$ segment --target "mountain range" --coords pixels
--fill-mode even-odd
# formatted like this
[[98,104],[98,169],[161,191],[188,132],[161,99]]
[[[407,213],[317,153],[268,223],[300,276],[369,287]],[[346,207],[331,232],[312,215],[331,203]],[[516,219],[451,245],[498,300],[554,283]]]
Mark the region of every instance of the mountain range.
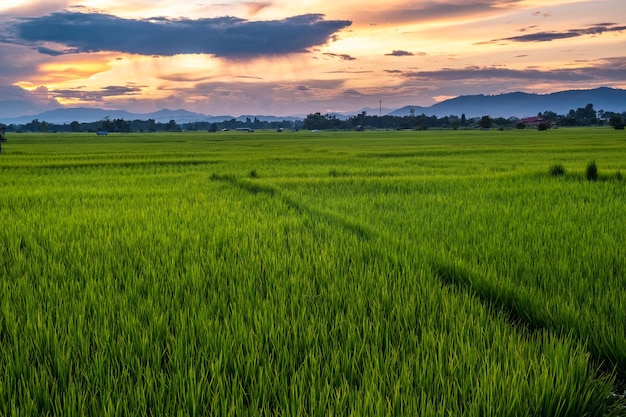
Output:
[[[421,106],[406,106],[396,110],[386,109],[384,114],[395,116],[407,116],[412,112],[416,115],[422,114],[439,117],[465,114],[467,118],[488,115],[492,117],[519,117],[536,116],[539,112],[550,111],[566,115],[570,110],[592,104],[596,110],[626,112],[626,90],[603,87],[595,89],[562,91],[548,94],[534,94],[518,92],[495,95],[466,95],[443,101],[427,107]],[[0,122],[7,124],[25,124],[35,119],[56,124],[68,124],[73,121],[82,122],[92,122],[104,119],[144,120],[153,119],[157,122],[166,123],[173,119],[179,124],[199,121],[218,122],[234,118],[241,120],[258,118],[263,121],[303,120],[304,116],[296,115],[282,117],[258,115],[225,116],[214,116],[191,112],[183,109],[175,110],[164,109],[156,112],[141,114],[133,113],[123,110],[110,110],[91,108],[60,108],[40,113],[8,118],[0,118]],[[363,111],[374,115],[379,113],[379,109],[367,108],[358,112],[334,113],[339,118],[346,118]]]
[[[35,119],[55,124],[68,124],[73,121],[82,122],[93,122],[108,118],[111,120],[119,119],[130,120],[147,120],[152,119],[163,124],[173,120],[180,124],[200,121],[209,122],[219,122],[232,119],[233,117],[228,115],[218,116],[211,116],[192,112],[182,109],[174,110],[164,109],[156,112],[140,114],[136,113],[132,113],[124,110],[109,110],[94,108],[88,108],[80,107],[78,108],[61,108],[31,115],[9,118],[0,118],[0,122],[7,124],[23,124],[28,123]],[[252,119],[256,117],[262,120],[272,121],[295,120],[301,118],[295,117],[286,117],[243,115],[235,118],[244,121],[248,117]]]
[[437,103],[429,107],[411,106],[406,106],[390,113],[390,115],[399,116],[409,115],[412,108],[416,116],[423,113],[429,116],[433,115],[439,117],[464,114],[468,117],[478,117],[486,115],[493,117],[503,117],[507,118],[512,116],[521,117],[536,116],[539,112],[552,111],[558,114],[567,114],[570,110],[584,107],[588,104],[593,104],[595,110],[611,111],[620,113],[626,111],[626,90],[603,87],[589,90],[569,90],[546,94],[532,94],[520,92],[516,92],[490,96],[486,95],[474,95],[462,96]]

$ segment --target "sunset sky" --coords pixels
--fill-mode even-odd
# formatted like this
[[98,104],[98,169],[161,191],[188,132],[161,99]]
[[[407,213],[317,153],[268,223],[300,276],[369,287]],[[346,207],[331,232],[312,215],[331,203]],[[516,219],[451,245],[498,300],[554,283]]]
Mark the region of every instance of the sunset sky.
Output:
[[62,106],[123,109],[138,113],[180,108],[211,115],[265,114],[282,116],[315,112],[356,111],[364,107],[393,109],[408,105],[430,105],[441,100],[467,94],[496,94],[517,91],[536,93],[600,87],[626,88],[626,20],[623,0],[576,1],[572,0],[437,0],[421,1],[303,0],[232,1],[180,0],[11,0],[0,4],[0,100],[5,116],[32,114]]

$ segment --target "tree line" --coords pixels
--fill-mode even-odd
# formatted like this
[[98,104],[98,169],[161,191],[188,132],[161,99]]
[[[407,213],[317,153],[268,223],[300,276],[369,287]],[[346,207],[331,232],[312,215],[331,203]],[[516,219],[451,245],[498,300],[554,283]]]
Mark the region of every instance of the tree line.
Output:
[[302,127],[302,120],[294,121],[289,120],[279,121],[262,121],[257,118],[251,119],[249,117],[244,120],[231,119],[217,122],[200,121],[180,124],[173,120],[166,122],[158,122],[153,119],[143,120],[126,120],[122,118],[114,119],[106,118],[93,122],[82,122],[74,121],[68,124],[57,124],[35,119],[28,123],[20,124],[0,125],[10,132],[20,133],[31,132],[96,132],[100,131],[115,132],[168,132],[191,131],[210,131],[227,130],[240,128],[257,129],[297,129]]
[[[98,121],[81,123],[74,121],[68,124],[56,124],[36,119],[24,124],[0,125],[8,132],[95,132],[99,131],[116,132],[142,132],[217,131],[243,128],[264,130],[271,129],[342,130],[387,129],[401,130],[405,129],[424,130],[433,128],[450,129],[475,128],[528,128],[519,118],[493,118],[488,115],[475,118],[468,118],[463,114],[459,116],[454,115],[439,117],[422,114],[417,115],[411,110],[408,116],[397,116],[387,115],[383,116],[369,115],[364,111],[343,120],[332,114],[311,113],[301,120],[263,121],[255,117],[242,120],[233,118],[219,122],[200,121],[180,124],[173,119],[166,123],[153,120],[132,120],[104,118]],[[567,114],[560,115],[552,111],[539,112],[537,118],[542,121],[536,127],[544,129],[556,126],[601,126],[607,124],[617,129],[624,129],[626,122],[626,112],[618,113],[594,109],[593,104],[589,104],[584,107],[570,110]]]
[[[350,117],[344,120],[339,119],[336,115],[316,113],[309,114],[303,121],[303,128],[313,130],[333,130],[390,129],[405,129],[424,130],[432,128],[457,129],[462,128],[525,128],[529,126],[518,118],[493,118],[488,115],[469,119],[463,114],[459,116],[453,115],[441,117],[423,115],[416,115],[412,110],[408,116],[395,116],[387,115],[383,116],[369,115],[365,112]],[[608,124],[618,129],[623,129],[626,122],[626,112],[621,113],[609,112],[601,110],[597,111],[593,108],[593,104],[589,104],[584,107],[573,110],[564,115],[560,115],[552,111],[539,112],[537,117],[540,121],[537,125],[540,129],[555,126],[600,126]]]

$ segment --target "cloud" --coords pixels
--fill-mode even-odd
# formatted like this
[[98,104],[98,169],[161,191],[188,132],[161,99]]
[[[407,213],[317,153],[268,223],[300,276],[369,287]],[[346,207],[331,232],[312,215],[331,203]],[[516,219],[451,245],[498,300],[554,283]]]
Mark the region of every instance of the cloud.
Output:
[[62,107],[48,92],[44,86],[36,89],[32,92],[21,88],[17,86],[0,86],[0,97],[3,97],[0,101],[0,115],[7,118],[39,113],[49,110],[57,109]]
[[41,54],[53,56],[58,56],[63,55],[63,52],[53,49],[42,46],[41,46],[37,48],[37,51]]
[[367,11],[362,12],[366,20],[379,22],[385,21],[394,23],[401,22],[420,22],[455,18],[460,16],[479,15],[494,12],[501,9],[513,7],[524,2],[521,0],[471,0],[467,1],[451,0],[438,1],[432,0],[431,1],[407,2],[405,7],[399,7],[395,4],[393,8],[372,7],[369,12]]
[[[22,46],[5,43],[0,39],[0,56],[5,57],[2,61],[0,69],[0,85],[8,85],[13,84],[19,81],[29,80],[33,81],[39,70],[49,59],[49,57],[41,54],[34,53],[28,48]],[[40,84],[36,80],[34,84]]]
[[372,70],[337,70],[333,71],[329,71],[323,72],[326,74],[359,74],[374,73],[374,71]]
[[143,88],[130,84],[126,86],[108,86],[94,90],[90,90],[81,88],[69,89],[57,89],[49,91],[50,96],[58,98],[79,100],[84,101],[89,101],[102,102],[106,98],[110,97],[129,96],[135,96],[140,94]]
[[328,53],[324,53],[324,55],[341,59],[341,60],[348,61],[356,60],[357,59],[347,54],[342,54]]
[[502,67],[483,67],[473,66],[459,69],[447,68],[436,71],[411,71],[403,72],[402,76],[407,79],[434,82],[451,82],[476,83],[485,82],[494,83],[512,81],[510,82],[520,81],[533,83],[542,82],[576,83],[585,82],[605,82],[610,84],[623,79],[623,75],[626,70],[626,57],[612,57],[589,63],[583,67],[546,70],[532,69],[510,69]]
[[414,53],[402,50],[394,50],[390,53],[384,55],[387,56],[392,56],[401,57],[412,56],[416,55]]
[[5,36],[4,41],[28,46],[48,55],[108,51],[144,55],[169,56],[181,54],[208,54],[228,58],[246,58],[262,56],[273,56],[306,52],[312,47],[325,44],[336,37],[336,33],[352,24],[348,20],[325,20],[322,14],[309,14],[291,17],[282,20],[262,21],[251,21],[233,17],[207,18],[194,20],[185,18],[177,19],[158,17],[147,19],[126,19],[107,14],[70,11],[65,11],[34,18],[27,18],[11,22],[10,31],[12,36]]
[[[4,5],[0,6],[3,14],[14,16],[30,16],[41,15],[59,10],[70,6],[71,0],[47,0],[43,1],[39,1],[17,2],[17,4],[13,6],[9,5]],[[6,3],[10,3],[8,0]]]
[[208,81],[217,77],[214,75],[207,75],[200,73],[201,74],[195,73],[171,73],[169,74],[161,74],[157,77],[161,80],[166,81],[177,82],[181,82],[185,83],[192,82]]
[[519,32],[527,32],[529,30],[534,29],[538,27],[537,25],[533,25],[523,28],[519,29]]
[[360,97],[364,95],[360,92],[354,89],[348,89],[343,92],[343,96]]
[[495,43],[503,41],[518,42],[547,42],[555,40],[571,38],[589,35],[600,35],[606,32],[621,32],[626,30],[626,26],[619,26],[613,23],[592,25],[586,28],[578,29],[572,29],[562,32],[549,31],[526,34],[518,36],[496,39],[483,43]]
[[[221,114],[257,114],[261,112],[268,114],[284,115],[323,110],[334,102],[336,104],[347,98],[344,95],[345,80],[303,80],[296,82],[275,82],[260,80],[249,80],[245,82],[235,83],[216,81],[202,82],[189,87],[173,86],[161,89],[164,93],[170,91],[178,97],[186,97],[193,95],[199,98],[193,103],[188,102],[178,105],[193,111],[207,113],[209,109],[216,109]],[[145,101],[138,101],[138,108],[150,111],[152,107]],[[156,109],[165,105],[159,102]],[[137,100],[143,100],[140,95]],[[358,103],[356,96],[354,100]]]
[[264,9],[272,6],[272,3],[268,2],[245,2],[244,4],[247,8],[250,14],[255,15],[257,14]]

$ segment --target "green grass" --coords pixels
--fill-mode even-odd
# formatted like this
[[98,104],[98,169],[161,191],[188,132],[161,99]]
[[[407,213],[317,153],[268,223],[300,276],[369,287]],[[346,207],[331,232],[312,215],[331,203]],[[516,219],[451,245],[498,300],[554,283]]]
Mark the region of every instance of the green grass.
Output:
[[[620,384],[626,374],[626,312],[621,307],[626,291],[626,258],[623,252],[625,183],[614,175],[600,175],[601,181],[587,181],[585,167],[593,159],[606,174],[623,171],[625,136],[611,129],[560,129],[547,131],[458,131],[327,133],[210,133],[89,135],[9,135],[0,162],[0,415],[268,415],[579,416],[626,415]],[[566,175],[555,179],[548,170],[557,163],[565,167]]]

